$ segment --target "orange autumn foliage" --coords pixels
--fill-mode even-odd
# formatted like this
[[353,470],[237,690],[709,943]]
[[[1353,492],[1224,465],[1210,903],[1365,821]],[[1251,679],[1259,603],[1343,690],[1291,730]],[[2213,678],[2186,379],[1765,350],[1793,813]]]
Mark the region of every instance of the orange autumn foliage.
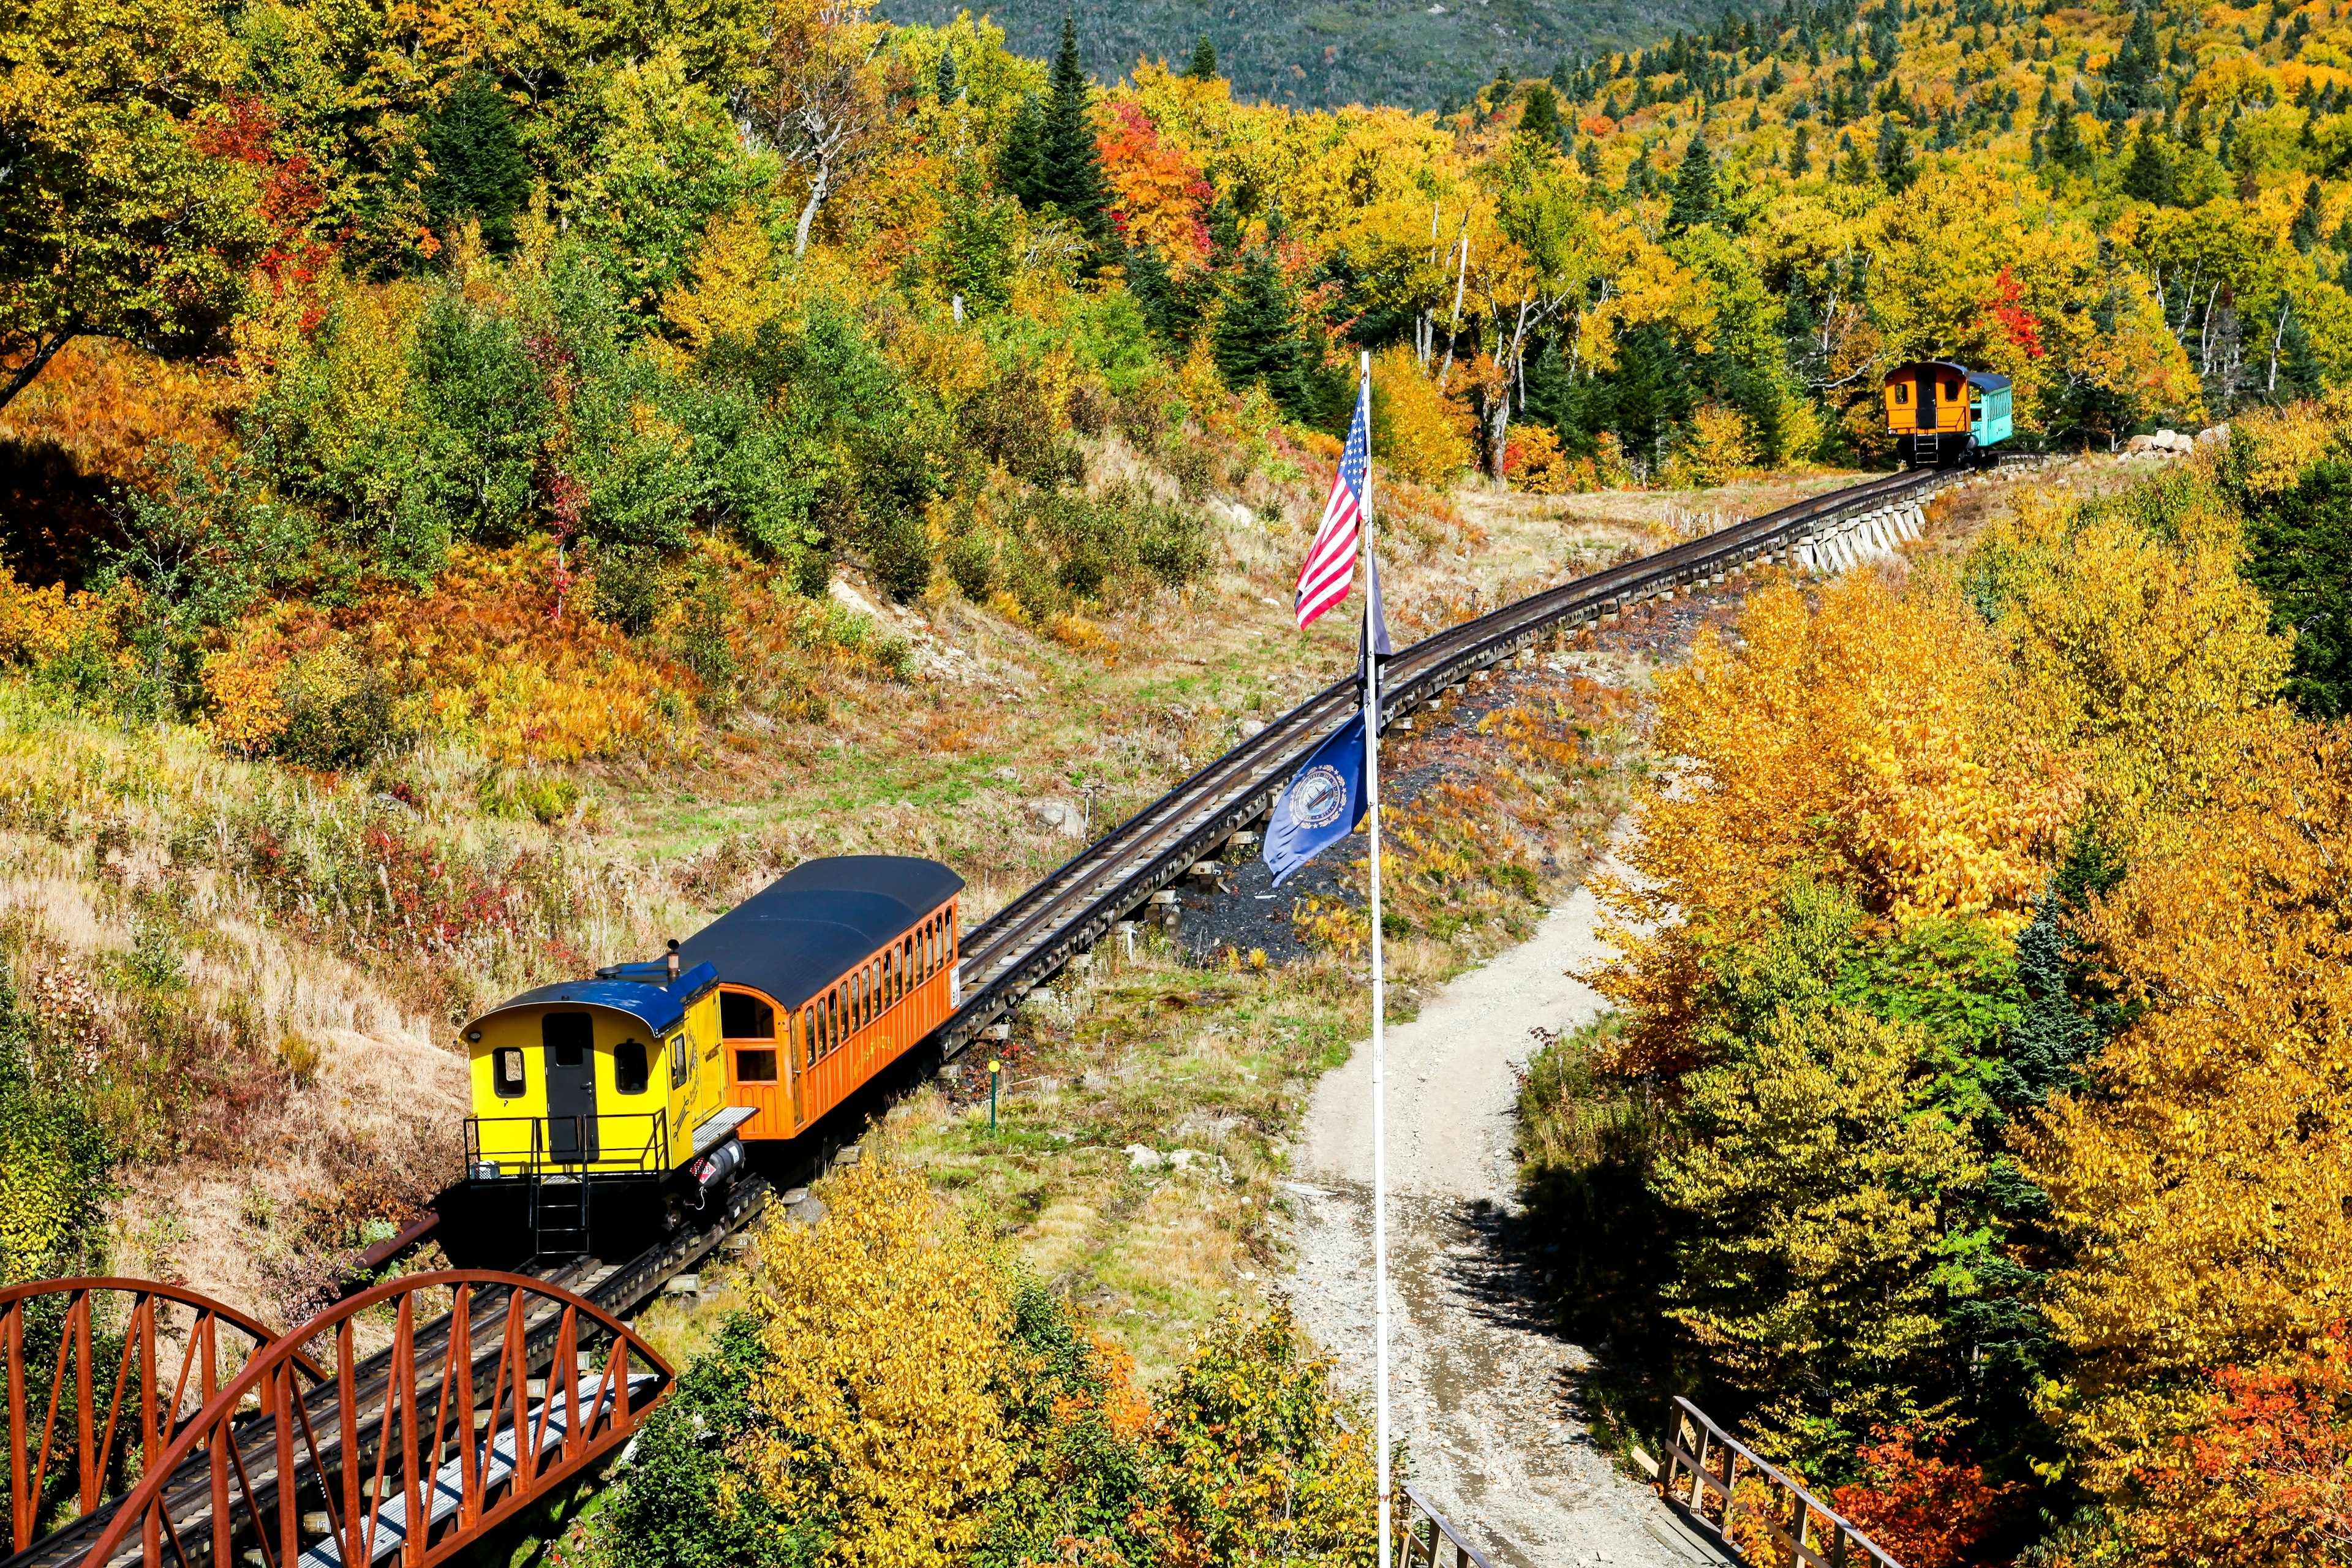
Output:
[[1910,1431],[1882,1432],[1857,1451],[1865,1479],[1835,1489],[1832,1500],[1838,1510],[1907,1568],[1954,1568],[1981,1560],[1978,1553],[2000,1523],[2021,1485],[1987,1483],[1981,1466],[1942,1452]]
[[84,472],[129,480],[144,476],[146,461],[174,443],[208,455],[230,445],[236,415],[250,395],[245,383],[215,367],[171,362],[117,340],[90,337],[78,340],[60,351],[41,375],[9,405],[1,432],[27,442],[49,440],[71,455]]
[[0,564],[0,662],[36,666],[63,654],[86,637],[96,637],[110,647],[115,643],[114,616],[121,606],[88,591],[68,592],[62,584],[53,584],[36,588],[21,584],[10,569]]
[[2229,1367],[2215,1373],[2194,1429],[2177,1436],[2138,1476],[2118,1521],[2143,1562],[2172,1568],[2267,1568],[2274,1563],[2341,1568],[2352,1559],[2352,1350],[2339,1322],[2275,1371]]
[[677,726],[691,708],[693,682],[650,661],[618,630],[576,616],[561,623],[554,621],[551,551],[541,542],[498,551],[467,548],[457,552],[432,594],[417,599],[380,603],[360,637],[383,658],[400,661],[403,686],[426,692],[440,729],[474,737],[494,762],[570,762],[682,739]]
[[2078,797],[2073,771],[2011,721],[1997,648],[1985,626],[1956,593],[1925,582],[1902,594],[1872,574],[1855,574],[1822,591],[1817,610],[1795,586],[1770,584],[1749,595],[1736,643],[1703,631],[1686,665],[1660,676],[1654,749],[1680,765],[1639,805],[1639,833],[1625,855],[1632,875],[1599,885],[1619,958],[1594,972],[1591,982],[1630,1015],[1620,1051],[1630,1071],[1689,1068],[1688,1019],[1711,951],[1750,936],[1787,876],[1795,872],[1849,891],[1869,914],[1900,925],[1940,916],[1975,915],[1998,930],[2018,930],[2042,879],[2042,859]]
[[1110,125],[1097,137],[1104,172],[1115,195],[1115,214],[1128,240],[1150,245],[1177,269],[1198,265],[1205,257],[1211,241],[1202,215],[1215,195],[1198,166],[1179,148],[1161,140],[1158,129],[1142,106],[1131,100],[1117,100],[1108,104]]

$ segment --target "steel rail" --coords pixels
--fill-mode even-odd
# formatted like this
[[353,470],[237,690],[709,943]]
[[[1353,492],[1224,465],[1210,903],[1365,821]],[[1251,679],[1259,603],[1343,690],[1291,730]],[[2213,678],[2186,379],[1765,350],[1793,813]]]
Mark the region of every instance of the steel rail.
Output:
[[[1146,806],[964,935],[960,950],[958,1009],[929,1038],[941,1059],[952,1058],[1027,994],[1236,831],[1265,815],[1298,763],[1357,710],[1357,685],[1352,677],[1318,691]],[[1874,479],[1727,526],[1710,535],[1538,593],[1438,633],[1401,651],[1384,667],[1381,730],[1470,674],[1508,658],[1564,625],[1588,625],[1635,604],[1737,571],[1769,556],[1791,557],[1827,528],[1902,500],[1915,501],[1960,477],[1956,471],[1922,469]]]
[[[671,1237],[621,1265],[605,1268],[592,1258],[526,1264],[516,1272],[543,1283],[570,1288],[602,1310],[619,1315],[651,1296],[665,1282],[761,1211],[770,1191],[765,1179],[755,1176],[737,1184],[721,1211],[705,1225]],[[80,1562],[105,1532],[122,1500],[117,1497],[32,1543],[25,1550],[0,1561],[0,1568],[64,1568]],[[190,1458],[164,1486],[164,1505],[175,1521],[196,1517],[212,1505],[208,1459]],[[232,1443],[257,1474],[274,1462],[275,1431],[264,1414],[253,1411],[238,1420]],[[359,1393],[367,1411],[375,1410],[392,1385],[393,1360],[390,1349],[366,1358],[356,1368]],[[438,1354],[446,1342],[451,1322],[446,1314],[417,1327],[415,1341],[417,1355]],[[337,1394],[331,1379],[313,1387],[303,1400],[312,1417],[323,1416]],[[534,1354],[552,1344],[556,1319],[545,1313],[530,1336]],[[474,1340],[481,1342],[495,1332],[487,1311],[476,1321]],[[330,1438],[326,1451],[339,1454],[341,1447]]]

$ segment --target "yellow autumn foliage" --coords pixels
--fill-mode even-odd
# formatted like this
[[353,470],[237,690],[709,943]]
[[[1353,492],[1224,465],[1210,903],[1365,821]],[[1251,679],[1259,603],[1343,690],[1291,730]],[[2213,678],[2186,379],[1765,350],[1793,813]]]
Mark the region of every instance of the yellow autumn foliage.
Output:
[[11,569],[0,564],[0,662],[38,664],[64,653],[84,636],[111,637],[111,606],[100,595],[87,591],[70,592],[57,583],[35,589],[19,582]]
[[1827,587],[1813,608],[1794,586],[1769,585],[1749,595],[1737,643],[1704,631],[1687,664],[1660,677],[1654,748],[1680,764],[1639,803],[1639,834],[1625,855],[1633,876],[1601,884],[1619,958],[1595,973],[1595,984],[1632,1016],[1622,1049],[1635,1068],[1683,1065],[1689,1005],[1707,950],[1747,936],[1786,875],[1795,871],[1848,890],[1869,914],[1900,923],[1965,914],[2010,932],[2022,926],[2042,878],[2041,859],[2078,796],[2070,767],[2021,728],[2005,704],[1998,644],[1955,590],[1923,578],[1901,594],[1875,575],[1859,574]]
[[1727,484],[1755,466],[1758,449],[1749,420],[1737,409],[1711,403],[1695,412],[1689,435],[1669,460],[1663,478],[1670,488],[1708,489]]
[[1411,346],[1400,342],[1375,354],[1372,379],[1372,450],[1385,466],[1410,480],[1441,486],[1467,469],[1475,460],[1471,414],[1422,370]]
[[2043,1307],[2074,1361],[2044,1394],[2096,1490],[2110,1490],[2194,1418],[2205,1394],[2204,1368],[2275,1364],[2352,1310],[2352,731],[2341,727],[2260,735],[2172,850],[2143,862],[2094,913],[2091,932],[2134,1016],[2092,1061],[2090,1091],[2054,1100],[2023,1143],[2026,1173],[2049,1194],[2053,1219],[2071,1238],[2070,1262],[2052,1275]]
[[772,245],[758,215],[746,207],[711,218],[694,264],[694,288],[675,288],[663,297],[663,316],[699,353],[720,337],[748,343],[763,327],[785,315],[788,300],[776,277]]
[[754,1307],[774,1361],[751,1393],[768,1430],[745,1459],[788,1523],[831,1517],[834,1535],[825,1561],[849,1568],[941,1568],[962,1562],[982,1535],[989,1504],[1013,1475],[995,1389],[1003,1372],[1012,1291],[1002,1265],[980,1238],[944,1223],[920,1175],[878,1165],[854,1167],[833,1179],[826,1221],[815,1226],[770,1226],[761,1241],[767,1286]]
[[2025,724],[2056,746],[2079,752],[2085,761],[2094,808],[2118,847],[2127,848],[2205,805],[2252,734],[2287,721],[2274,700],[2289,666],[2290,640],[2269,630],[2269,606],[2240,575],[2238,528],[2217,498],[2191,481],[2172,481],[2174,494],[2156,493],[2179,542],[2170,544],[2113,508],[2086,510],[2063,497],[2033,496],[1989,529],[1979,554],[1996,578],[2001,605],[1996,626],[2015,674],[2014,701]]

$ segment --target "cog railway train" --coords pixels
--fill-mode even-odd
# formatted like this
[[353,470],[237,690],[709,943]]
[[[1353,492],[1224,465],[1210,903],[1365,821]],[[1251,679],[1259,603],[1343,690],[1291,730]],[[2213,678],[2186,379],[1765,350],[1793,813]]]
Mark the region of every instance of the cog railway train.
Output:
[[1886,426],[1906,467],[1986,466],[1994,459],[1990,448],[2012,437],[2011,384],[2007,377],[1946,361],[1928,360],[1899,365],[1888,373],[1882,390]]
[[941,1024],[956,1007],[961,879],[943,864],[912,858],[856,856],[804,862],[650,963],[623,963],[513,997],[466,1025],[474,1114],[466,1121],[466,1190],[441,1206],[446,1218],[462,1215],[465,1249],[510,1253],[520,1238],[539,1256],[579,1255],[608,1243],[663,1236],[707,1209],[751,1168],[755,1151],[782,1151]]

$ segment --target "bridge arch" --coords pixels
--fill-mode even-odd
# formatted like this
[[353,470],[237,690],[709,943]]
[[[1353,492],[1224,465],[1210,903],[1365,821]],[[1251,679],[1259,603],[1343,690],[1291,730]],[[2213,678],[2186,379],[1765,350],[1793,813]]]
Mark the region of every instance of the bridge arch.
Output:
[[[672,1370],[625,1323],[580,1295],[528,1276],[479,1269],[415,1274],[373,1288],[331,1308],[260,1350],[185,1426],[166,1454],[121,1503],[79,1563],[101,1568],[131,1553],[150,1568],[194,1568],[205,1557],[217,1568],[257,1560],[266,1568],[424,1568],[446,1560],[625,1440],[671,1386]],[[359,1331],[390,1318],[391,1344],[361,1366]]]

